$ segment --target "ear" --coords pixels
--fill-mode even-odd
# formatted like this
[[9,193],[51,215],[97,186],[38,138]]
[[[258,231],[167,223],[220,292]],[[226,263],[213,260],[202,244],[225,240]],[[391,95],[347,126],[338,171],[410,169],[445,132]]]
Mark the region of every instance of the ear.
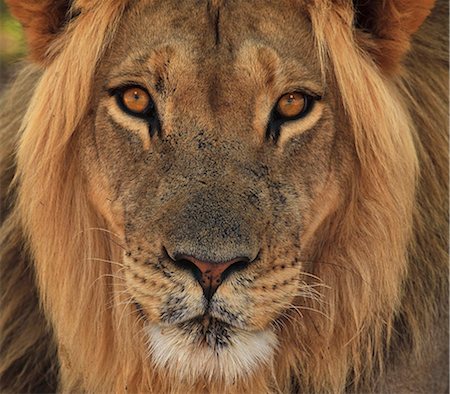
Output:
[[47,52],[51,44],[58,36],[62,31],[67,21],[71,4],[71,0],[5,0],[12,14],[23,26],[28,46],[29,55],[33,61],[43,64],[47,63],[51,59],[48,59]]
[[435,3],[435,0],[353,0],[355,15],[355,23],[357,28],[369,34],[369,37],[366,36],[362,41],[367,41],[368,50],[373,54],[375,60],[383,70],[389,73],[395,72],[399,67],[402,57],[409,51],[411,35],[417,31],[431,11]]

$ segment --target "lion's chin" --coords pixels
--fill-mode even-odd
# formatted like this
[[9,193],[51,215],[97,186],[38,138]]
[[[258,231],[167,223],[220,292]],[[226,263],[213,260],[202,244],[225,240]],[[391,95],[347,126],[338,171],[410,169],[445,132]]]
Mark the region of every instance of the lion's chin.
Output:
[[271,363],[277,343],[276,335],[269,329],[261,331],[245,331],[214,319],[194,319],[177,325],[165,326],[149,323],[147,327],[151,355],[154,366],[173,378],[188,383],[193,383],[201,379],[208,381],[220,381],[226,384],[232,384],[238,380],[247,378],[263,366]]

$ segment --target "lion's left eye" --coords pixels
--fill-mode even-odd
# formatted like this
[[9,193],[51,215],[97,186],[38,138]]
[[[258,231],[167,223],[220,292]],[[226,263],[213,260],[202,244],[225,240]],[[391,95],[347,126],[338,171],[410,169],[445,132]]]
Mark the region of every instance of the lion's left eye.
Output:
[[280,135],[281,126],[286,122],[297,120],[306,116],[311,110],[315,101],[320,99],[320,96],[315,97],[298,91],[294,91],[282,95],[277,101],[271,113],[265,138],[277,141]]
[[297,119],[301,117],[307,113],[311,104],[311,97],[305,94],[298,92],[290,92],[280,97],[276,105],[275,110],[275,115],[280,119],[284,120],[284,121]]

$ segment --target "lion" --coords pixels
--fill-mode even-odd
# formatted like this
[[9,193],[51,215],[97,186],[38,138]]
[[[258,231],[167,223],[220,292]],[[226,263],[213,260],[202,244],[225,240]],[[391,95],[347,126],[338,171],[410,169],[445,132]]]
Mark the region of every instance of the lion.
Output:
[[8,0],[12,14],[23,24],[30,55],[5,95],[1,107],[1,320],[0,389],[5,392],[212,393],[444,392],[448,391],[447,119],[447,5],[445,1],[255,0],[242,1]]

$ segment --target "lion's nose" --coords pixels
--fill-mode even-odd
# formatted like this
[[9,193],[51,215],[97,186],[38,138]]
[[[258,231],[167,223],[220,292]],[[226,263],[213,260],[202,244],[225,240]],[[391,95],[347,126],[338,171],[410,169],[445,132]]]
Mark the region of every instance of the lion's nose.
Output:
[[246,257],[238,257],[228,261],[222,262],[210,262],[202,261],[190,255],[177,255],[175,261],[179,264],[192,270],[195,277],[203,289],[204,294],[207,299],[210,300],[224,279],[232,272],[244,268],[250,261],[250,259]]

